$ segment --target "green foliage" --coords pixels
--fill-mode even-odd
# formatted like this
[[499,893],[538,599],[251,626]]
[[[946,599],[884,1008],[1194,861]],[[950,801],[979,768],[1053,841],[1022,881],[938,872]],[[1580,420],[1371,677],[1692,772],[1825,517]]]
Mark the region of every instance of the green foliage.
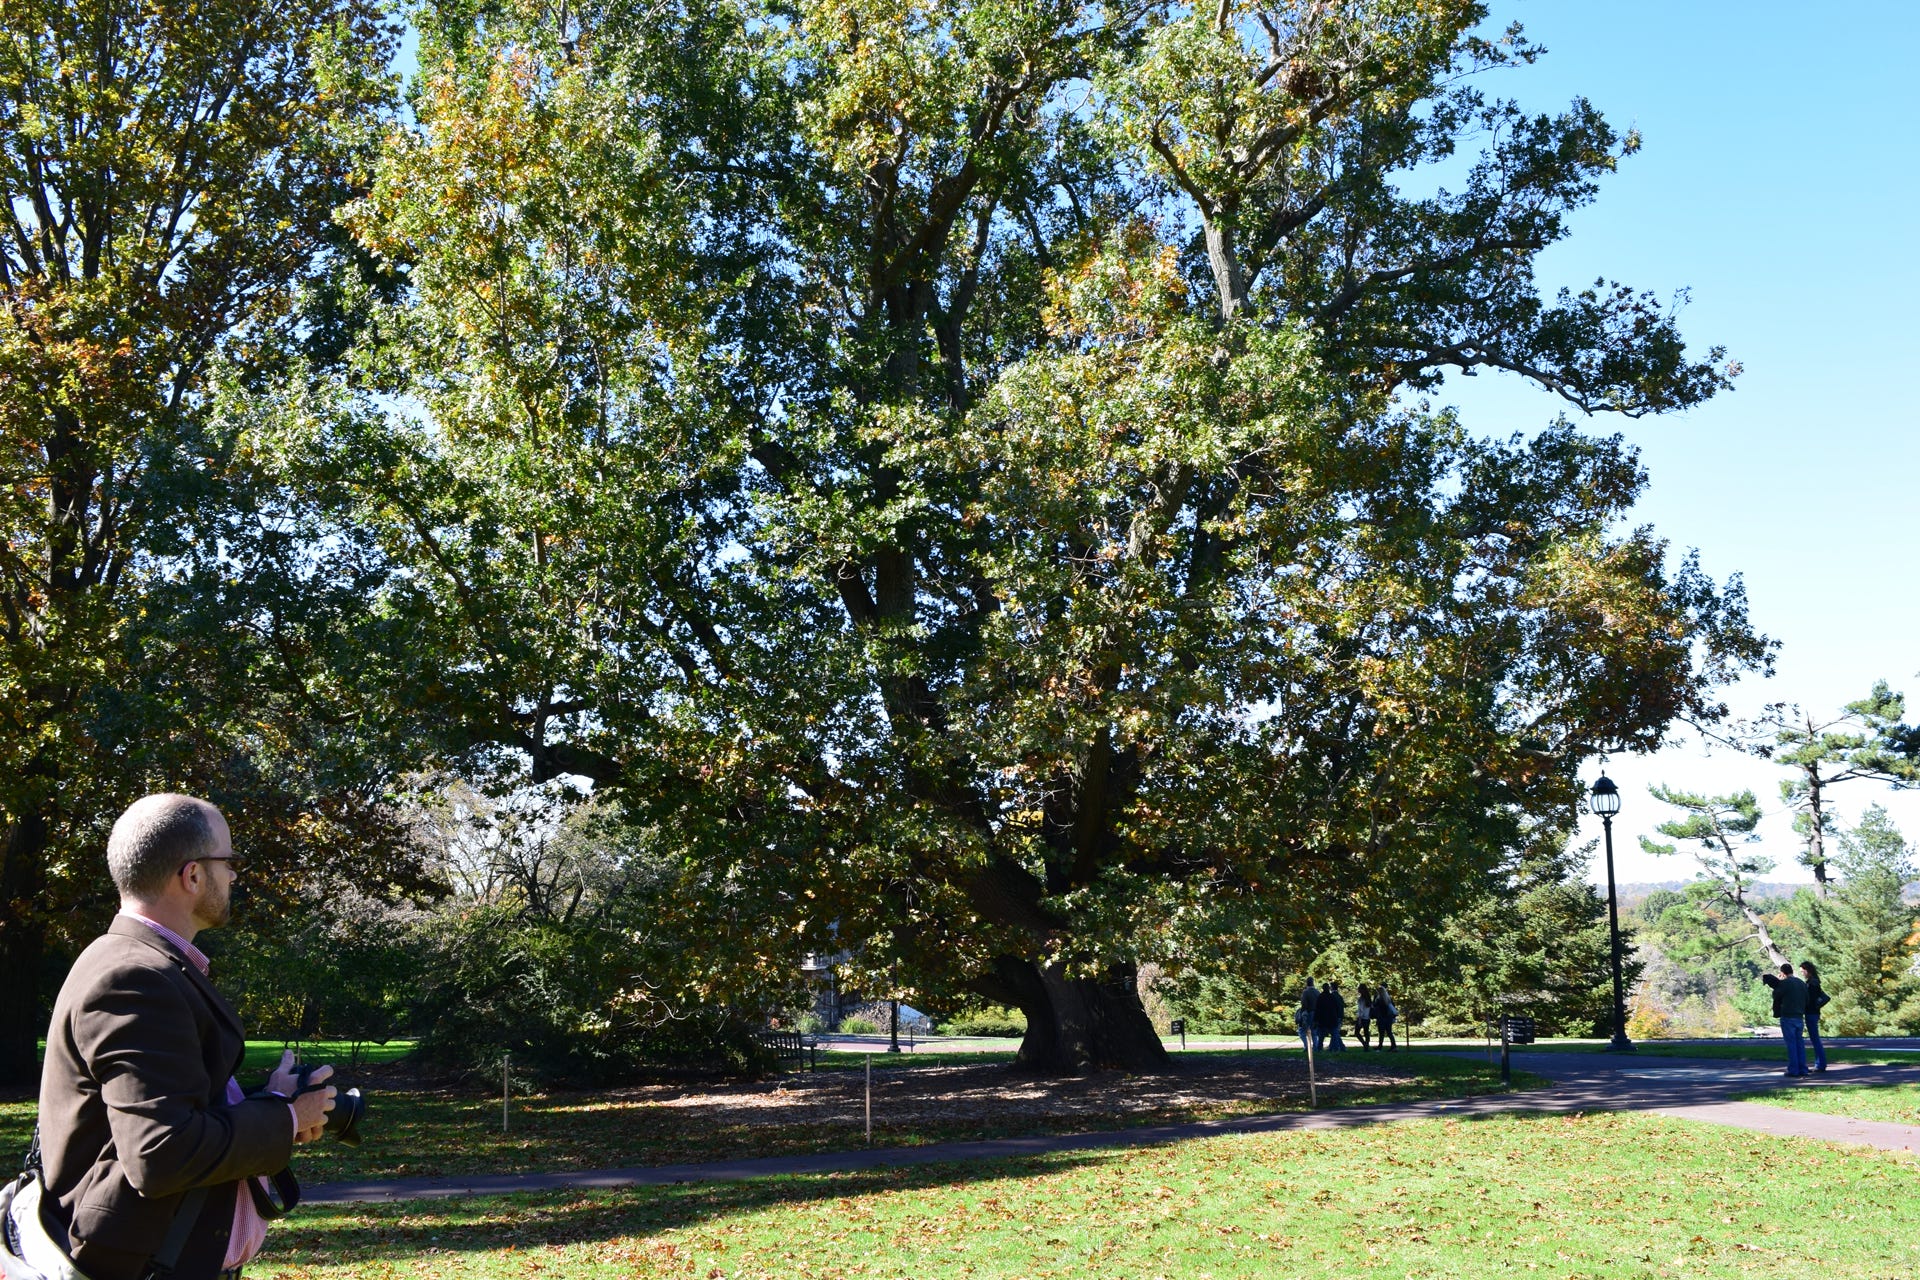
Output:
[[1736,1026],[1763,1026],[1772,1022],[1770,991],[1759,980],[1773,961],[1755,945],[1754,917],[1762,922],[1771,938],[1788,954],[1804,954],[1805,936],[1788,911],[1792,904],[1785,900],[1753,898],[1738,906],[1727,897],[1716,882],[1704,878],[1689,885],[1684,894],[1653,894],[1641,907],[1637,932],[1644,946],[1645,967],[1634,1001],[1636,1009],[1658,1010],[1677,1035],[1724,1035]]
[[1271,981],[1249,981],[1231,973],[1217,973],[1190,969],[1161,985],[1168,1001],[1168,1014],[1185,1018],[1189,1035],[1293,1034],[1295,1028],[1293,1009],[1285,984]]
[[759,1018],[719,1008],[697,1008],[684,1012],[662,1010],[618,936],[525,922],[511,906],[493,905],[439,913],[429,923],[422,938],[413,1018],[420,1032],[417,1054],[424,1063],[477,1078],[498,1070],[502,1054],[511,1053],[516,1067],[541,1080],[587,1084],[623,1082],[655,1075],[744,1073],[759,1068],[760,1058],[751,1037]]
[[[456,893],[418,922],[412,945],[417,974],[407,988],[422,1060],[444,1069],[484,1077],[510,1051],[519,1067],[548,1082],[609,1083],[659,1076],[750,1072],[766,1066],[753,1037],[767,1011],[792,1005],[799,971],[762,975],[752,935],[759,922],[733,919],[740,907],[646,828],[637,828],[610,802],[578,803],[551,789],[545,795],[521,793],[504,805],[456,782],[442,779],[422,797],[422,821],[433,829]],[[746,932],[728,945],[696,947],[737,928]]]
[[[131,6],[106,0],[10,0],[0,11],[0,445],[10,462],[0,494],[0,863],[1,1079],[30,1080],[44,948],[77,950],[113,907],[98,851],[103,832],[128,799],[162,786],[196,789],[224,803],[261,869],[295,881],[300,857],[367,808],[365,793],[330,772],[346,732],[278,678],[278,602],[252,595],[249,546],[294,535],[250,483],[248,460],[220,411],[223,382],[255,386],[280,373],[296,336],[294,297],[327,256],[331,210],[350,194],[353,169],[393,91],[385,70],[396,36],[377,0],[228,0]],[[308,723],[289,726],[293,705],[304,704]]]
[[[1770,967],[1786,962],[1787,956],[1773,936],[1773,924],[1749,897],[1752,885],[1774,867],[1771,859],[1744,848],[1758,841],[1755,831],[1761,813],[1752,791],[1719,796],[1689,793],[1656,784],[1649,792],[1656,799],[1681,809],[1686,816],[1660,824],[1656,830],[1674,840],[1692,842],[1692,853],[1701,870],[1698,893],[1718,900],[1747,925],[1749,938]],[[1676,845],[1662,844],[1642,835],[1640,842],[1644,851],[1657,857],[1675,854]]]
[[[936,1003],[971,992],[1063,1029],[1036,1050],[1052,1066],[1157,1058],[1132,990],[1138,963],[1286,972],[1335,941],[1315,933],[1336,902],[1376,949],[1414,956],[1532,815],[1565,808],[1576,758],[1599,744],[1652,747],[1676,714],[1715,716],[1711,685],[1766,658],[1741,605],[1645,533],[1611,533],[1645,478],[1622,443],[1557,427],[1524,442],[1488,442],[1389,397],[1489,352],[1581,404],[1638,412],[1696,402],[1724,379],[1682,355],[1670,318],[1621,293],[1540,305],[1527,266],[1628,144],[1587,109],[1537,122],[1453,88],[1455,78],[1532,52],[1475,38],[1476,5],[1378,11],[1275,28],[1296,74],[1266,80],[1232,29],[1048,0],[981,0],[956,7],[808,0],[779,16],[745,0],[692,12],[595,3],[554,22],[543,5],[435,9],[423,26],[415,129],[391,138],[371,195],[346,214],[361,243],[407,274],[410,290],[371,325],[340,412],[274,438],[290,479],[324,491],[341,526],[371,530],[396,569],[380,599],[419,632],[384,683],[433,708],[466,758],[593,777],[763,910],[769,962],[833,929],[856,977]],[[1139,165],[1188,163],[1149,136],[1161,120],[1190,140],[1222,136],[1182,78],[1189,63],[1245,84],[1226,142],[1311,123],[1240,171],[1191,157],[1165,219],[1142,220]],[[1215,222],[1231,185],[1238,228],[1280,227],[1237,302],[1192,274],[1182,209]],[[1459,199],[1407,200],[1387,175],[1432,161],[1483,127],[1503,140]],[[1096,67],[1105,94],[1097,123],[1064,90]],[[1372,246],[1360,279],[1342,248],[1357,233]]]
[[303,1043],[318,1038],[348,1041],[357,1060],[361,1043],[384,1043],[407,1032],[413,1018],[410,1000],[421,958],[415,936],[424,914],[409,901],[392,902],[372,895],[358,885],[337,875],[317,877],[304,886],[296,902],[278,920],[248,920],[233,929],[210,932],[201,940],[220,967],[222,989],[240,1011],[249,1033]]
[[843,1020],[840,1026],[841,1031],[851,1035],[866,1035],[875,1034],[878,1030],[876,1024],[869,1019],[858,1017],[851,1017]]
[[[1409,975],[1395,1001],[1436,1035],[1440,1025],[1477,1031],[1505,1008],[1534,1018],[1539,1035],[1590,1036],[1611,1034],[1613,999],[1610,938],[1605,897],[1584,878],[1596,846],[1572,846],[1563,827],[1545,826],[1532,833],[1527,845],[1488,881],[1480,899],[1452,917],[1432,961]],[[1623,981],[1630,992],[1638,981],[1644,964],[1635,954],[1633,929],[1622,924]]]
[[1920,973],[1914,968],[1920,956],[1920,915],[1904,896],[1905,886],[1919,877],[1911,848],[1884,808],[1876,805],[1867,808],[1856,828],[1840,835],[1840,852],[1834,860],[1842,878],[1836,889],[1825,899],[1808,898],[1803,905],[1812,958],[1820,965],[1823,986],[1833,998],[1822,1015],[1823,1032],[1841,1035],[1920,1035]]
[[1006,1037],[1024,1036],[1027,1030],[1027,1020],[1019,1010],[999,1006],[988,1005],[966,1010],[939,1024],[939,1032],[944,1035]]
[[[1735,581],[1722,587],[1626,516],[1647,479],[1626,443],[1559,423],[1526,439],[1486,440],[1416,397],[1451,371],[1501,367],[1585,408],[1639,414],[1696,405],[1731,377],[1718,352],[1689,356],[1668,307],[1618,285],[1542,299],[1532,265],[1636,141],[1583,103],[1547,118],[1484,97],[1472,77],[1536,55],[1517,35],[1485,40],[1477,2],[1227,6],[1206,14],[1057,0],[730,0],[698,4],[425,4],[410,116],[381,135],[362,190],[329,190],[352,247],[264,204],[254,222],[332,246],[336,270],[310,288],[284,377],[240,360],[218,399],[259,494],[217,522],[248,571],[225,616],[321,732],[279,759],[374,760],[363,808],[403,769],[445,759],[491,792],[585,778],[646,856],[643,895],[585,884],[521,875],[437,918],[435,1053],[491,1053],[483,1026],[452,1007],[463,986],[516,1043],[555,1038],[558,1068],[593,1075],[663,1029],[617,1003],[664,972],[702,1007],[758,1008],[807,951],[848,952],[848,979],[930,1004],[975,997],[1022,1009],[1036,1065],[1073,1069],[1164,1060],[1135,992],[1142,961],[1254,985],[1337,949],[1396,973],[1433,951],[1443,921],[1575,796],[1578,761],[1598,749],[1653,749],[1676,718],[1718,719],[1717,685],[1770,661]],[[364,108],[378,41],[305,10],[343,103]],[[493,959],[452,954],[475,911],[513,917]],[[338,176],[372,133],[325,126]],[[1484,145],[1448,193],[1410,194]],[[290,302],[294,269],[241,281]]]

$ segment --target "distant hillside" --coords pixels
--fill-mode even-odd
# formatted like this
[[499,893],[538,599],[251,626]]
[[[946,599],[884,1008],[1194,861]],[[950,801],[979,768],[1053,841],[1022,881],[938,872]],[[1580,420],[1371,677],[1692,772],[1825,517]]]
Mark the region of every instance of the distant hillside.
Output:
[[[1616,886],[1622,909],[1630,909],[1636,907],[1654,892],[1660,890],[1683,891],[1691,881],[1675,879],[1666,881],[1625,883]],[[1751,897],[1756,900],[1790,897],[1799,889],[1813,887],[1807,884],[1762,881],[1753,886]],[[1920,881],[1905,887],[1904,897],[1911,902],[1920,901]]]
[[[1617,885],[1618,897],[1623,908],[1635,907],[1657,890],[1684,891],[1690,880],[1675,879],[1666,881],[1626,883]],[[1795,883],[1779,882],[1757,882],[1751,889],[1751,899],[1761,899],[1792,896],[1798,889],[1809,886]]]

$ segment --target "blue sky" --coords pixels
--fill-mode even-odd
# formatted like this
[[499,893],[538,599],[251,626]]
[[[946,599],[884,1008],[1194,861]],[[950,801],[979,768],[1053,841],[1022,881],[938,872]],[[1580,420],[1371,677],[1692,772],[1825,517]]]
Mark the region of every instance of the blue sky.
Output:
[[[1913,385],[1920,290],[1920,125],[1912,108],[1920,5],[1892,3],[1787,4],[1766,0],[1495,0],[1495,23],[1518,19],[1549,54],[1533,66],[1488,77],[1487,90],[1547,111],[1585,95],[1617,124],[1639,127],[1645,145],[1573,221],[1571,238],[1542,257],[1543,286],[1584,285],[1601,275],[1660,292],[1690,288],[1683,329],[1702,348],[1720,343],[1746,369],[1733,392],[1685,415],[1631,421],[1601,417],[1585,425],[1622,432],[1643,451],[1653,482],[1637,513],[1681,549],[1697,547],[1716,578],[1743,573],[1758,628],[1782,642],[1776,678],[1736,686],[1728,700],[1741,713],[1778,700],[1836,709],[1884,677],[1920,705],[1920,597],[1914,589],[1920,449]],[[1642,856],[1635,837],[1670,815],[1644,792],[1651,780],[1702,790],[1751,787],[1777,812],[1779,768],[1689,744],[1608,764],[1625,797],[1614,841],[1622,881],[1688,877],[1691,863]],[[1454,380],[1439,394],[1481,432],[1532,430],[1562,410],[1559,402],[1512,379],[1484,376]],[[1845,822],[1870,802],[1886,803],[1911,838],[1920,835],[1920,792],[1895,795],[1868,781],[1835,789]],[[1771,816],[1760,828],[1781,880],[1808,880],[1784,816]]]

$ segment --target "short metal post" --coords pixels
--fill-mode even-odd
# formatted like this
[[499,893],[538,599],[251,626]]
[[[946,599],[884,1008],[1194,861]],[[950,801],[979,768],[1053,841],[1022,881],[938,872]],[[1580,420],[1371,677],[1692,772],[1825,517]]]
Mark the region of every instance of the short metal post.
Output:
[[1503,1085],[1510,1088],[1512,1083],[1510,1060],[1510,1045],[1509,1022],[1507,1016],[1503,1014],[1501,1018],[1501,1069]]
[[865,1136],[867,1143],[871,1144],[872,1128],[871,1064],[873,1059],[870,1051],[865,1058]]
[[1310,1109],[1317,1109],[1317,1086],[1313,1038],[1310,1034],[1305,1040],[1307,1063],[1309,1071],[1310,1101]]
[[503,1058],[502,1070],[503,1078],[502,1126],[503,1133],[507,1132],[509,1127],[510,1069],[510,1053],[504,1053]]

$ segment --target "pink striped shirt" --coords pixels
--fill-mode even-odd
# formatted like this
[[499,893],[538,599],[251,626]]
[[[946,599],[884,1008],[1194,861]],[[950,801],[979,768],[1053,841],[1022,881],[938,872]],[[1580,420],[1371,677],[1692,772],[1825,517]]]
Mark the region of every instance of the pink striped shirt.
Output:
[[[254,1205],[252,1195],[243,1188],[236,1198],[232,1228],[223,1269],[233,1269],[243,1266],[259,1253],[264,1241],[268,1226]],[[207,957],[189,941],[163,924],[123,908],[120,914],[148,926],[173,945],[205,976],[209,975],[210,963]],[[230,1105],[239,1104],[246,1095],[236,1079],[229,1077],[225,1087],[225,1100]],[[289,1113],[297,1133],[299,1123],[289,1101]],[[264,1189],[266,1185],[265,1179],[255,1178]]]

